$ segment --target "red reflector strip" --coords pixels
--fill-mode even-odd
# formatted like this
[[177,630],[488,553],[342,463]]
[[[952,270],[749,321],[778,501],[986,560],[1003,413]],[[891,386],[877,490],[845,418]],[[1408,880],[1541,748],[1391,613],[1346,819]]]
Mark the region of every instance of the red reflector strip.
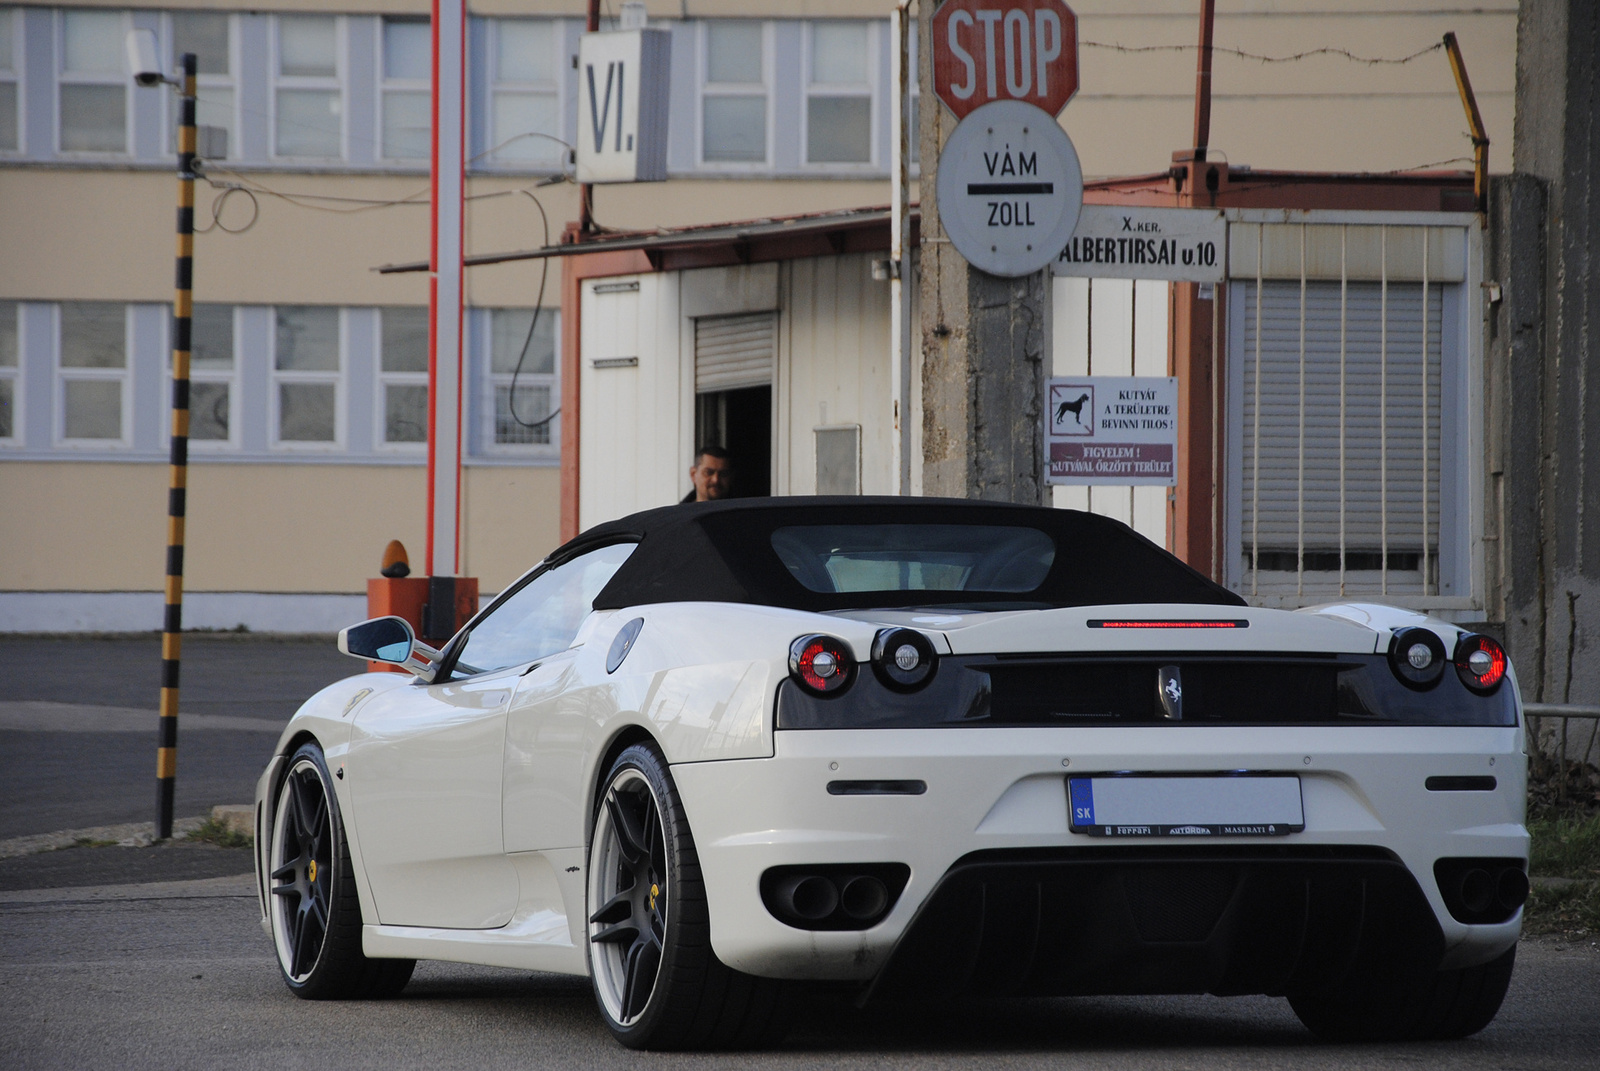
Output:
[[1221,620],[1121,620],[1089,619],[1086,625],[1091,628],[1145,629],[1222,629],[1249,628],[1249,621],[1241,619]]

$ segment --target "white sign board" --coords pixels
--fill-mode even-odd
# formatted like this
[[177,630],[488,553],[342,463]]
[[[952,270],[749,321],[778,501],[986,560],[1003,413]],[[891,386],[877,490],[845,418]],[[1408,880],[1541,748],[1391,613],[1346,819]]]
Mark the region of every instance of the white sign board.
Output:
[[1049,406],[1046,415],[1047,482],[1055,484],[1176,485],[1178,379],[1174,377],[1086,377],[1051,378],[1048,385]]
[[1220,283],[1224,277],[1227,225],[1222,210],[1208,209],[1083,205],[1073,234],[1051,266],[1054,275],[1077,277],[1151,279]]
[[1082,202],[1082,172],[1072,141],[1051,116],[1031,104],[1001,100],[977,108],[955,127],[940,156],[937,175],[937,200],[940,223],[958,252],[974,267],[999,277],[1021,277],[1051,265],[1073,233]]
[[666,180],[670,40],[668,30],[642,29],[586,33],[580,41],[578,80],[579,113],[575,176],[580,183],[611,183]]

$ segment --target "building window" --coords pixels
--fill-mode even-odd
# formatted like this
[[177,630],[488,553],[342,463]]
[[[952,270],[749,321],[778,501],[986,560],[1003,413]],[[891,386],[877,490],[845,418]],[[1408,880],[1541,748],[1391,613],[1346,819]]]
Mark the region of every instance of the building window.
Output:
[[561,169],[566,149],[560,138],[559,59],[559,23],[551,19],[493,19],[491,30],[492,44],[491,154],[494,162],[543,169]]
[[383,157],[396,160],[429,159],[431,155],[431,63],[432,49],[430,24],[427,18],[386,17],[383,21],[383,44],[381,102],[381,144]]
[[338,442],[339,436],[339,391],[342,366],[341,315],[338,307],[316,306],[282,306],[275,308],[274,380],[275,442],[286,445]]
[[61,438],[70,441],[124,441],[127,366],[127,312],[124,304],[105,302],[62,302],[58,307]]
[[714,19],[704,22],[702,51],[704,58],[701,107],[701,161],[711,164],[736,163],[766,164],[768,157],[767,31],[764,23],[752,20]]
[[[547,445],[556,442],[555,420],[549,420],[557,389],[557,365],[558,311],[540,308],[536,323],[533,309],[495,309],[490,312],[490,365],[494,412],[493,444],[505,446]],[[512,391],[515,378],[515,398]]]
[[59,13],[61,70],[58,89],[59,113],[59,149],[64,152],[126,153],[127,133],[125,35],[129,24],[125,14],[117,11],[66,10]]
[[191,319],[190,406],[189,439],[195,442],[232,442],[231,405],[236,364],[234,306],[219,304],[195,304]]
[[[177,75],[182,55],[193,52],[198,59],[196,124],[225,129],[228,152],[219,158],[235,155],[235,90],[233,78],[232,17],[226,13],[197,11],[171,12],[172,71]],[[179,97],[177,93],[168,93],[170,126],[169,149],[176,152]]]
[[428,409],[429,310],[425,307],[386,307],[379,310],[381,323],[380,402],[383,423],[380,441],[391,444],[423,443],[427,440]]
[[806,111],[806,159],[811,164],[870,164],[872,160],[872,54],[873,24],[863,21],[818,21],[808,25],[809,47]]
[[281,15],[276,17],[275,155],[285,157],[338,159],[343,154],[343,95],[340,77],[340,19],[330,15]]
[[14,151],[20,148],[19,135],[19,99],[18,74],[20,63],[17,54],[21,35],[18,31],[18,9],[0,6],[0,151]]
[[20,423],[16,414],[16,403],[21,394],[18,383],[20,371],[19,348],[19,305],[15,302],[0,302],[0,440],[13,441],[18,437]]

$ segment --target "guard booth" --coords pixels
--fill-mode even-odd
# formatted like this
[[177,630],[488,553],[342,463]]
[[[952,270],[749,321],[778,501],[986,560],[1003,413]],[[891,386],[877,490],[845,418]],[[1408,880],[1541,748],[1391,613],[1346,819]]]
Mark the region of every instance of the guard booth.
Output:
[[[1085,203],[1110,206],[1203,207],[1223,212],[1227,255],[1215,284],[1127,278],[1117,264],[1053,282],[1052,373],[1058,376],[1176,376],[1180,401],[1177,487],[1055,486],[1053,503],[1118,517],[1255,603],[1282,607],[1369,596],[1462,620],[1481,619],[1483,600],[1483,365],[1482,229],[1468,173],[1362,176],[1269,172],[1200,163],[1156,175],[1091,183]],[[734,454],[740,494],[893,494],[887,210],[868,210],[603,238],[571,250],[564,270],[563,409],[563,443],[563,527],[568,536],[597,522],[682,499],[696,445],[715,442]],[[920,492],[921,406],[912,358],[912,493]]]

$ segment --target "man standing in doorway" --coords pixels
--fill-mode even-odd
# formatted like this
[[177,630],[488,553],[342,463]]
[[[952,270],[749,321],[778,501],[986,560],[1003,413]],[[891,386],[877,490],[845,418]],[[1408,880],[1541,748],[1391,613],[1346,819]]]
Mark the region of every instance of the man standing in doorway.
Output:
[[688,472],[694,488],[682,501],[686,503],[717,500],[730,497],[733,478],[733,467],[729,453],[721,447],[714,445],[704,445],[697,451],[694,463]]

